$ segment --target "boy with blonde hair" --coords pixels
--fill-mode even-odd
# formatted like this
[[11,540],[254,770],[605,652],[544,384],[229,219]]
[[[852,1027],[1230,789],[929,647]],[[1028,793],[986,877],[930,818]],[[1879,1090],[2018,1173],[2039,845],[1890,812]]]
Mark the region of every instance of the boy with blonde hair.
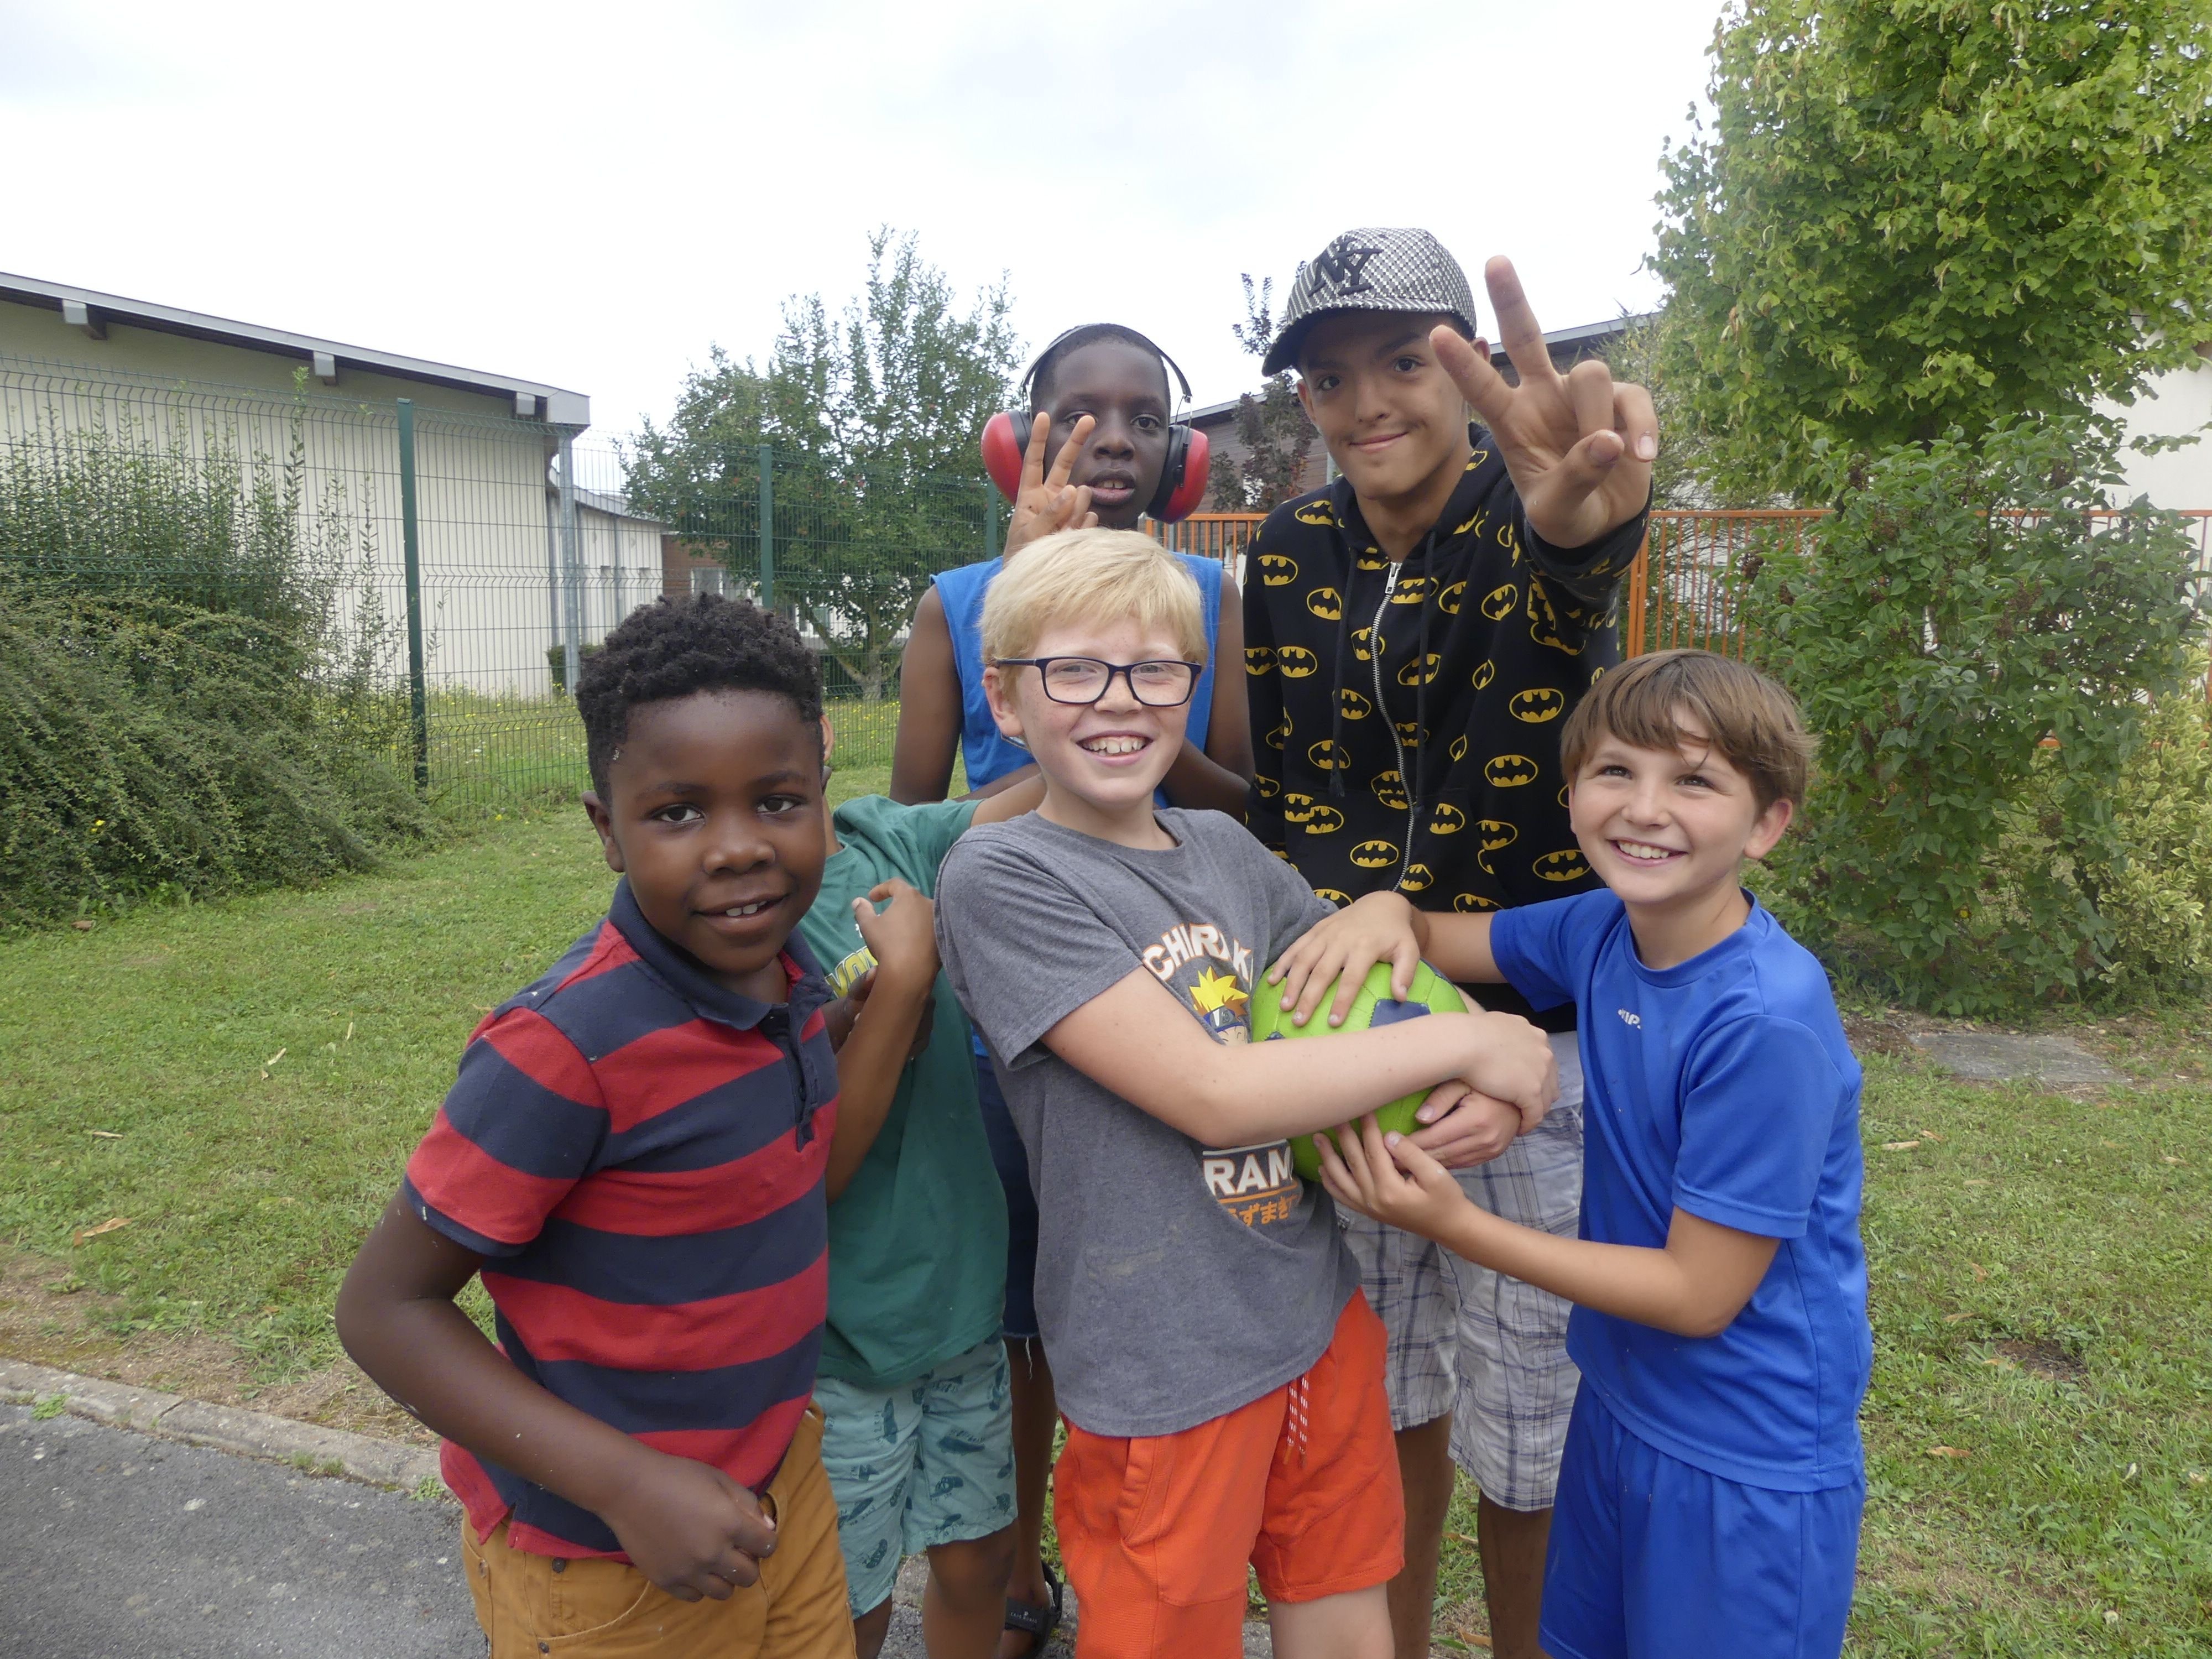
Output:
[[1319,1044],[1249,1044],[1246,1014],[1256,974],[1330,908],[1225,814],[1156,807],[1153,793],[1183,743],[1184,708],[1206,664],[1197,586],[1171,556],[1139,533],[1087,529],[1043,538],[993,583],[982,615],[987,688],[998,730],[1028,748],[1046,781],[1036,812],[962,836],[940,872],[937,932],[947,975],[985,1041],[1024,1144],[1039,1201],[1037,1311],[1069,1432],[1055,1474],[1058,1536],[1081,1606],[1081,1656],[1239,1654],[1248,1563],[1256,1568],[1284,1659],[1382,1659],[1391,1643],[1383,1587],[1402,1564],[1402,1504],[1382,1377],[1382,1328],[1363,1298],[1328,1196],[1295,1176],[1285,1139],[1426,1087],[1482,1092],[1504,1136],[1540,1118],[1557,1085],[1549,1046],[1525,1021],[1491,1013],[1440,1014]]
[[1576,1005],[1587,1097],[1582,1237],[1565,1239],[1486,1213],[1413,1142],[1366,1124],[1322,1154],[1324,1181],[1340,1202],[1574,1303],[1567,1344],[1583,1380],[1567,1433],[1547,1563],[1540,1643],[1552,1659],[1811,1658],[1839,1651],[1850,1601],[1865,1476],[1856,1417],[1871,1364],[1865,1261],[1857,1227],[1863,1170],[1858,1124],[1860,1079],[1821,967],[1739,885],[1742,865],[1776,846],[1803,796],[1810,746],[1789,694],[1746,665],[1701,651],[1644,656],[1600,679],[1561,734],[1574,835],[1607,890],[1485,915],[1423,914],[1395,894],[1370,894],[1299,943],[1285,965],[1285,993],[1311,1008],[1332,978],[1389,957],[1401,983],[1422,957],[1454,978],[1512,983],[1538,1008]]

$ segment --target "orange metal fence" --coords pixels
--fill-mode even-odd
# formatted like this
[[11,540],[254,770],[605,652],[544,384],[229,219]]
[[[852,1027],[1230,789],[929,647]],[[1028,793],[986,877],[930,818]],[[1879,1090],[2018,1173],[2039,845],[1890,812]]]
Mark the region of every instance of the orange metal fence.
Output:
[[[1692,646],[1741,657],[1745,649],[1745,626],[1738,600],[1743,585],[1763,562],[1778,552],[1799,552],[1813,523],[1826,515],[1826,509],[1702,509],[1653,511],[1645,542],[1628,576],[1622,615],[1622,646],[1625,655]],[[1241,580],[1243,554],[1265,515],[1255,514],[1199,514],[1172,526],[1146,525],[1170,549],[1219,559],[1226,573]],[[2196,533],[2199,571],[2212,580],[2212,508],[2183,511]],[[2104,520],[2125,516],[2115,511],[2094,515]]]
[[1266,515],[1261,514],[1231,513],[1199,513],[1171,524],[1164,525],[1148,519],[1144,522],[1152,535],[1172,550],[1218,560],[1226,573],[1235,577],[1241,570],[1243,553]]

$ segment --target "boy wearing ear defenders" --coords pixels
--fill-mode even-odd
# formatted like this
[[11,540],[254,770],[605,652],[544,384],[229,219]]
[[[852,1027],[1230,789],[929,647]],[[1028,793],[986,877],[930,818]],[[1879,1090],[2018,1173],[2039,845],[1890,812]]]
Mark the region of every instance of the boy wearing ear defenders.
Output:
[[[1023,380],[1020,407],[994,418],[983,436],[987,467],[1016,507],[1005,556],[1015,559],[1024,542],[1066,525],[1133,528],[1144,515],[1164,520],[1186,516],[1204,493],[1207,461],[1204,436],[1176,423],[1170,374],[1189,395],[1178,368],[1146,336],[1118,324],[1090,324],[1066,331],[1048,345]],[[957,750],[971,793],[991,795],[1036,774],[1028,752],[1000,736],[983,691],[981,622],[984,592],[1006,561],[1000,558],[939,574],[916,610],[902,666],[901,710],[889,794],[904,804],[941,800],[948,793]],[[1033,1293],[1038,1222],[1025,1154],[988,1062],[976,1054],[981,1109],[1008,1205],[1009,1237],[1004,1337],[1011,1360],[1018,1509],[1015,1566],[1009,1580],[1004,1659],[1042,1652],[1060,1614],[1060,1589],[1041,1556],[1041,1532],[1058,1413],[1053,1381],[1040,1338]],[[1239,675],[1215,676],[1212,662],[1239,660],[1243,647],[1237,586],[1216,562],[1185,555],[1182,561],[1200,588],[1209,665],[1190,699],[1186,741],[1161,790],[1175,805],[1241,812],[1253,765],[1246,703]]]
[[[1330,486],[1276,508],[1253,540],[1245,600],[1247,683],[1261,748],[1248,823],[1322,896],[1342,907],[1370,893],[1397,891],[1420,909],[1474,913],[1504,909],[1596,888],[1567,823],[1559,732],[1617,653],[1613,606],[1640,544],[1657,432],[1650,397],[1591,361],[1560,376],[1509,262],[1493,259],[1486,276],[1517,386],[1492,370],[1466,274],[1434,236],[1417,229],[1361,228],[1338,236],[1300,271],[1264,368],[1297,370],[1299,395],[1340,469]],[[1407,1504],[1407,1565],[1389,1596],[1398,1659],[1427,1655],[1437,1559],[1456,1461],[1481,1487],[1477,1529],[1497,1659],[1536,1659],[1545,1551],[1558,1468],[1579,1378],[1565,1352],[1566,1302],[1443,1252],[1430,1241],[1364,1218],[1345,1218],[1366,1291],[1389,1330],[1389,1392]],[[1531,1017],[1553,1028],[1562,1095],[1543,1124],[1480,1165],[1453,1119],[1437,1113],[1415,1143],[1457,1174],[1471,1200],[1506,1219],[1572,1237],[1582,1193],[1581,1078],[1570,1010]],[[1528,1004],[1501,988],[1482,987],[1485,1006],[1529,1015]]]

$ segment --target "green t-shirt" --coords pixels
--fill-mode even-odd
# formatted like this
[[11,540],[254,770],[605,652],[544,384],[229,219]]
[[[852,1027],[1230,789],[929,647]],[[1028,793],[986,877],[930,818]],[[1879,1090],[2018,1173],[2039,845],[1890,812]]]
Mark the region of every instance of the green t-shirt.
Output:
[[[820,1368],[824,1375],[871,1388],[895,1387],[995,1334],[1002,1319],[1007,1233],[1005,1202],[978,1109],[969,1025],[948,982],[939,973],[929,1045],[904,1071],[882,1130],[829,1217],[829,1308]],[[852,901],[883,881],[897,877],[933,897],[940,862],[974,817],[975,803],[963,800],[908,806],[872,795],[836,807],[833,817],[842,847],[826,864],[819,896],[799,929],[840,994],[874,963],[852,917]]]

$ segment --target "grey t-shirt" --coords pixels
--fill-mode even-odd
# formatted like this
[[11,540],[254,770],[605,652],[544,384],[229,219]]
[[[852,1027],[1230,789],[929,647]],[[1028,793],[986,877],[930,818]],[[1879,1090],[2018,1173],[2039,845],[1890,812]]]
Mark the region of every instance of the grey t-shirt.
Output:
[[1286,1142],[1209,1149],[1080,1074],[1042,1045],[1043,1033],[1142,965],[1219,1042],[1246,1042],[1249,994],[1273,957],[1332,908],[1227,815],[1162,808],[1158,819],[1179,844],[1167,850],[1130,849],[1054,824],[1036,815],[973,829],[956,843],[939,877],[937,933],[947,975],[994,1061],[1027,1156],[1041,1219],[1035,1285],[1038,1316],[1063,1410],[1086,1431],[1114,1437],[1176,1433],[1249,1403],[1309,1370],[1325,1348],[1358,1278],[1325,1192],[1295,1175]]

